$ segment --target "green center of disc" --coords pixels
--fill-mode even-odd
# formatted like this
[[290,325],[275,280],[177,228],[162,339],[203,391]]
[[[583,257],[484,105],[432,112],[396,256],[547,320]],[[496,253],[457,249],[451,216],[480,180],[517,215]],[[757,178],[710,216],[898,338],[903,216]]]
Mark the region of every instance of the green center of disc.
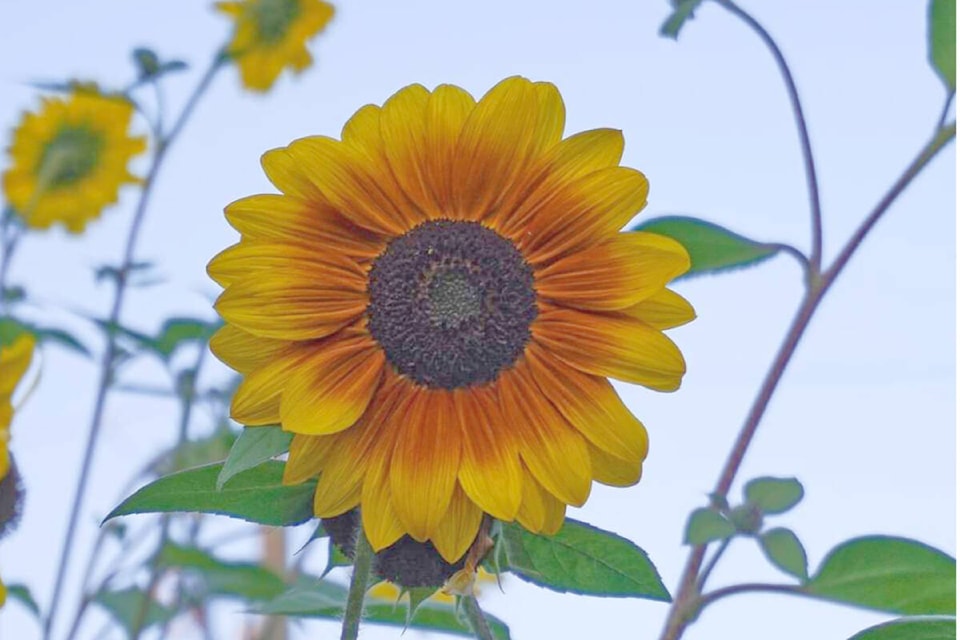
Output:
[[251,6],[259,37],[262,41],[272,45],[285,37],[291,25],[299,16],[301,9],[299,0],[262,0]]
[[48,188],[55,189],[72,185],[86,177],[96,168],[103,146],[103,140],[101,135],[83,126],[63,127],[44,149],[37,167],[37,174],[40,180],[44,182]]

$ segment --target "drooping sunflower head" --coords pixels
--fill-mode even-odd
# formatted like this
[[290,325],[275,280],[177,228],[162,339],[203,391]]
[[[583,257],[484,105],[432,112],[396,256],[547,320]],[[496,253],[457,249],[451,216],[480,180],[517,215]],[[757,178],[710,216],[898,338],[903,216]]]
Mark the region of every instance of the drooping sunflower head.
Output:
[[23,498],[23,486],[9,450],[10,430],[13,414],[12,396],[15,390],[30,365],[35,345],[35,339],[33,335],[20,329],[18,325],[9,320],[0,320],[0,538],[15,527],[18,521]]
[[409,538],[432,545],[448,563],[460,559],[474,541],[485,513],[504,521],[517,521],[532,532],[556,532],[568,505],[583,505],[594,480],[619,487],[637,483],[647,451],[647,432],[620,400],[608,377],[666,391],[677,389],[686,367],[679,349],[661,332],[695,317],[689,304],[665,285],[689,267],[689,256],[677,242],[651,233],[619,232],[647,202],[648,183],[639,171],[619,166],[624,142],[620,131],[598,129],[563,138],[564,105],[555,86],[515,77],[501,82],[478,101],[457,86],[441,85],[431,92],[418,84],[402,89],[382,106],[366,105],[344,127],[341,140],[316,135],[264,154],[263,167],[280,194],[250,196],[227,206],[226,216],[243,238],[212,261],[208,273],[226,289],[216,304],[227,325],[213,339],[214,353],[245,376],[231,405],[234,419],[249,426],[279,424],[294,434],[284,480],[293,484],[319,474],[314,507],[319,517],[334,517],[360,506],[363,529],[377,551]]
[[26,112],[14,133],[9,151],[12,164],[3,175],[3,187],[8,201],[28,227],[45,228],[60,222],[72,233],[82,232],[88,222],[99,217],[105,207],[116,202],[121,185],[139,181],[127,169],[129,160],[146,149],[146,138],[129,136],[128,131],[134,110],[130,102],[118,96],[107,96],[85,88],[79,88],[67,97],[44,97],[39,112]]
[[321,0],[240,0],[232,2],[219,2],[216,7],[235,20],[234,34],[228,50],[238,65],[244,86],[255,91],[268,91],[285,67],[299,73],[311,65],[312,58],[305,44],[322,30],[335,14],[333,6]]

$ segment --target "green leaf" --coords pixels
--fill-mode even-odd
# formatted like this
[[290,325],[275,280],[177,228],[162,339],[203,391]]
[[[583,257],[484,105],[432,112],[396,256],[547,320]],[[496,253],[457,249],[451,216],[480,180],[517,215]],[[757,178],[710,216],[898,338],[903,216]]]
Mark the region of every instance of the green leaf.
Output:
[[953,94],[956,90],[956,0],[931,0],[929,5],[928,22],[928,36],[929,58],[932,65],[946,86],[948,93]]
[[18,584],[12,584],[7,587],[7,593],[8,599],[17,600],[22,604],[39,620],[42,616],[38,605],[29,589],[26,585]]
[[156,460],[149,468],[157,475],[164,475],[216,462],[222,461],[227,455],[237,437],[233,431],[228,428],[219,428],[209,435],[200,439],[187,441],[170,450]]
[[288,451],[293,437],[291,433],[285,432],[278,426],[245,427],[232,446],[217,481],[218,491],[231,478],[241,472],[256,466]]
[[715,224],[691,217],[669,216],[649,220],[635,227],[634,230],[646,231],[670,237],[677,241],[687,249],[691,260],[691,269],[681,278],[705,274],[723,272],[757,264],[776,255],[782,249],[779,245],[756,242],[732,232]]
[[[114,591],[101,591],[95,596],[94,601],[109,612],[116,621],[129,635],[133,635],[133,631],[140,619],[146,596],[142,590],[132,587],[124,590]],[[176,610],[161,605],[151,598],[147,604],[148,608],[143,620],[142,628],[145,629],[155,624],[166,622],[176,615]]]
[[30,329],[22,323],[9,317],[4,317],[0,319],[0,346],[9,346],[18,338],[23,334],[32,333]]
[[801,542],[791,530],[784,528],[775,528],[763,533],[758,540],[764,553],[770,562],[787,573],[805,581],[808,577],[807,557]]
[[552,536],[535,535],[515,524],[502,523],[502,533],[509,570],[525,580],[556,591],[591,595],[645,598],[669,602],[670,597],[655,568],[644,551],[630,541],[617,535],[568,518],[558,533]]
[[902,618],[869,628],[854,635],[848,640],[956,640],[956,618],[952,616],[922,616]]
[[[401,605],[368,599],[364,608],[364,623],[372,623],[404,628],[439,631],[463,637],[472,637],[472,632],[461,622],[452,605],[429,601],[421,604],[408,623],[407,608]],[[287,592],[270,602],[256,608],[257,613],[269,615],[282,615],[341,620],[346,599],[346,588],[330,582],[320,581],[310,586],[298,587]],[[500,640],[510,640],[509,628],[496,617],[486,614],[494,637]]]
[[802,500],[804,493],[801,483],[795,478],[760,477],[749,481],[744,488],[744,496],[746,501],[755,506],[764,514],[770,515],[783,513],[791,509]]
[[153,342],[156,352],[163,358],[169,358],[178,347],[188,342],[207,342],[213,334],[219,328],[220,324],[191,318],[171,318],[164,323],[157,337]]
[[851,540],[833,548],[804,590],[815,596],[859,606],[907,615],[956,615],[956,560],[943,552],[913,540],[881,536],[869,536]]
[[428,601],[437,593],[437,589],[433,587],[415,587],[413,588],[404,589],[403,593],[407,593],[409,597],[407,611],[407,621],[410,622],[421,605]]
[[66,331],[53,328],[48,328],[32,327],[32,331],[37,338],[42,343],[53,343],[82,355],[89,357],[92,355],[88,348],[84,345],[74,336]]
[[326,576],[330,571],[338,567],[349,566],[353,564],[352,560],[342,551],[340,547],[331,541],[329,547],[328,562],[322,573],[322,576]]
[[671,14],[662,25],[659,32],[661,36],[677,39],[680,31],[686,22],[694,17],[693,12],[701,5],[702,0],[674,0],[673,5],[673,10]]
[[283,462],[269,461],[261,465],[237,475],[220,490],[216,489],[216,481],[223,464],[215,464],[188,470],[160,478],[137,491],[112,511],[104,520],[119,516],[141,513],[180,512],[199,512],[225,515],[271,526],[286,526],[300,524],[313,517],[313,495],[316,484],[313,480],[293,487],[282,484]]
[[684,536],[684,544],[691,545],[701,545],[717,540],[722,540],[732,537],[736,532],[735,526],[721,514],[713,509],[704,507],[697,509],[690,514]]
[[179,569],[197,577],[202,581],[205,593],[213,595],[235,596],[251,601],[273,600],[288,588],[281,578],[271,571],[256,564],[251,563],[223,561],[196,547],[185,547],[169,542],[161,551],[158,560],[158,567]]
[[134,48],[132,52],[133,59],[138,71],[138,75],[142,78],[152,76],[156,74],[159,68],[159,59],[156,53],[151,49],[144,47]]

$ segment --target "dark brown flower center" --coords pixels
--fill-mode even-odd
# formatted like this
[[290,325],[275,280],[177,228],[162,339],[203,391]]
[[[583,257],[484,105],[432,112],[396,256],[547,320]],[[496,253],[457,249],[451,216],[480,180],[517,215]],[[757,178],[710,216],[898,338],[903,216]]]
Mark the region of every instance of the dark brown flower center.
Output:
[[399,372],[428,387],[451,389],[490,382],[518,359],[530,337],[530,325],[537,313],[532,269],[512,242],[479,223],[444,220],[425,222],[392,241],[371,267],[368,286],[370,301],[368,309],[370,331],[386,353],[388,359]]

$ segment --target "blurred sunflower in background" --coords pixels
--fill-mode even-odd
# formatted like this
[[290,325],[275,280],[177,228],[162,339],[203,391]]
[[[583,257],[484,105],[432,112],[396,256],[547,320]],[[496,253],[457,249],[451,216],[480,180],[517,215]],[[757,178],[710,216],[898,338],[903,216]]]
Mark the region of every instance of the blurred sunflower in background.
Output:
[[306,46],[307,42],[324,29],[334,15],[334,6],[320,0],[242,0],[234,2],[219,2],[217,8],[235,20],[235,31],[227,52],[237,61],[243,85],[249,89],[262,92],[269,90],[284,69],[288,67],[298,73],[309,67],[313,59]]
[[619,487],[637,483],[647,451],[647,432],[621,401],[607,377],[663,391],[677,390],[686,367],[678,347],[661,332],[695,318],[690,304],[664,286],[689,268],[689,255],[676,241],[649,233],[620,231],[647,202],[648,182],[639,171],[620,166],[624,140],[619,130],[599,129],[562,138],[566,111],[556,86],[515,77],[503,80],[478,101],[461,88],[443,84],[431,92],[418,84],[401,89],[382,106],[365,105],[344,125],[342,141],[317,135],[263,155],[265,173],[282,194],[250,196],[228,205],[225,215],[242,240],[213,259],[208,273],[225,288],[216,305],[226,323],[211,342],[215,354],[245,377],[232,402],[232,417],[246,426],[278,424],[294,434],[284,480],[292,484],[320,474],[313,509],[327,519],[360,506],[363,529],[375,550],[383,550],[405,536],[432,543],[448,563],[461,558],[477,536],[484,514],[546,534],[559,530],[568,505],[583,505],[594,480]]
[[[9,453],[10,430],[13,414],[12,395],[31,362],[36,340],[32,334],[16,330],[16,324],[8,321],[0,321],[0,538],[7,534],[15,523],[19,514],[22,491],[19,486],[19,479]],[[7,596],[7,588],[0,578],[0,607],[4,606]]]
[[134,111],[133,105],[121,96],[100,94],[94,89],[78,87],[68,97],[44,97],[39,112],[26,112],[14,132],[9,152],[11,165],[3,175],[2,183],[7,200],[28,227],[43,229],[60,222],[72,233],[81,233],[89,221],[98,218],[105,207],[117,201],[120,187],[139,180],[127,170],[128,161],[146,149],[146,138],[129,136],[128,131]]
[[30,364],[35,346],[35,339],[32,334],[24,331],[8,331],[7,320],[0,328],[0,483],[10,471],[10,456],[8,448],[13,411],[12,397],[13,393]]

